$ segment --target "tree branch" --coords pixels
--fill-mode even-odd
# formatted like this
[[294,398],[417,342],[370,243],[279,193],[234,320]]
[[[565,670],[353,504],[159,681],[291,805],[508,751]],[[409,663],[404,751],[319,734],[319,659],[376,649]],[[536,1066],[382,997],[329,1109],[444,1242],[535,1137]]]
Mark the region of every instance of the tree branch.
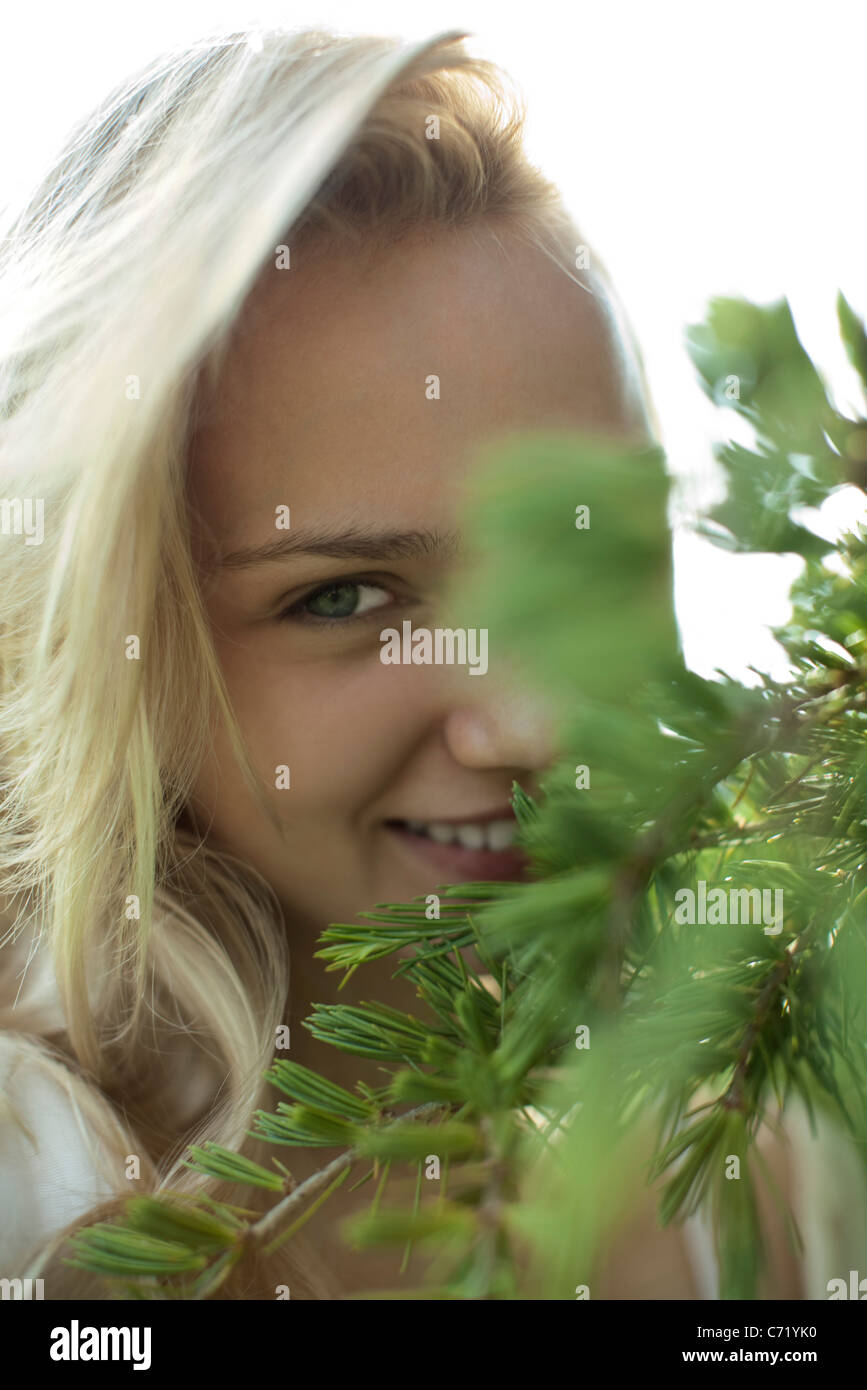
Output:
[[[361,1156],[355,1148],[350,1148],[312,1175],[279,1201],[276,1205],[249,1229],[248,1239],[258,1242],[268,1237],[277,1226],[308,1199],[314,1196],[329,1184],[342,1170],[356,1161]],[[389,1128],[446,1108],[444,1102],[428,1102],[397,1118]]]

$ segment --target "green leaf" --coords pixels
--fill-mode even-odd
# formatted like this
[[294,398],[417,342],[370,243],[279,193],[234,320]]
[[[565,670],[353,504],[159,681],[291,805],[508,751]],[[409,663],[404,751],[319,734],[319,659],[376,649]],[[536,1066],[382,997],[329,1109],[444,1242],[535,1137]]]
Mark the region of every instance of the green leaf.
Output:
[[400,1124],[365,1131],[358,1139],[357,1150],[361,1156],[407,1161],[424,1160],[431,1154],[465,1158],[482,1154],[484,1146],[477,1127],[471,1124],[446,1121],[436,1126]]
[[[467,504],[468,526],[475,541],[474,568],[449,595],[445,617],[456,626],[488,630],[490,672],[505,674],[513,666],[530,689],[556,690],[569,705],[584,697],[620,702],[640,683],[662,673],[679,660],[677,631],[673,613],[670,541],[666,514],[669,484],[659,448],[635,448],[618,441],[551,433],[516,437],[487,450]],[[589,508],[589,526],[577,529],[577,506]]]
[[841,335],[850,361],[860,377],[862,383],[867,391],[867,336],[863,322],[849,304],[842,292],[838,292],[837,311]]
[[279,1174],[212,1142],[208,1142],[201,1147],[191,1146],[192,1162],[186,1161],[184,1166],[219,1180],[278,1191],[285,1189],[286,1179]]
[[363,1123],[376,1117],[376,1110],[372,1105],[354,1096],[348,1091],[307,1068],[284,1059],[275,1061],[265,1078],[291,1098],[321,1113],[357,1123]]
[[110,1223],[98,1223],[79,1232],[70,1238],[68,1244],[74,1253],[74,1258],[63,1261],[72,1266],[111,1277],[146,1275],[169,1275],[200,1270],[207,1264],[207,1255],[192,1250],[188,1245],[156,1238]]

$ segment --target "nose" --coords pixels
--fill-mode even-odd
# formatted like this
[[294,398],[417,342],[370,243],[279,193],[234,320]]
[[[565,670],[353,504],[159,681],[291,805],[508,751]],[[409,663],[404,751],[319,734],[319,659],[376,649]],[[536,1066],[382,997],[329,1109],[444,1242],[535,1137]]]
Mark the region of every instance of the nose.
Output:
[[461,704],[448,712],[443,725],[446,744],[454,759],[466,768],[481,769],[504,768],[540,772],[548,767],[555,758],[554,725],[552,712],[539,696],[524,690],[501,690],[485,699]]

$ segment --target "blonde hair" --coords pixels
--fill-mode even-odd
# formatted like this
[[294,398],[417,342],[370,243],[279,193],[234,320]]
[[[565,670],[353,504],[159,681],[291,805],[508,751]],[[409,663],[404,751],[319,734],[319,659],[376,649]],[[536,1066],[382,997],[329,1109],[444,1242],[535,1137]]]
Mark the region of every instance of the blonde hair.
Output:
[[[253,1151],[245,1133],[254,1107],[268,1103],[263,1081],[290,987],[286,930],[272,893],[250,869],[199,841],[182,823],[185,806],[216,718],[227,721],[238,757],[254,783],[211,644],[190,550],[184,468],[202,380],[214,382],[230,333],[247,298],[283,243],[388,240],[424,223],[459,228],[495,218],[568,269],[577,234],[555,191],[522,153],[522,102],[499,69],[468,54],[458,33],[407,46],[394,39],[276,31],[225,36],[162,58],[110,96],[78,130],[12,226],[0,256],[0,465],[5,495],[45,499],[44,544],[0,547],[0,884],[14,920],[0,952],[0,1025],[29,1039],[27,1048],[78,1102],[96,1139],[113,1155],[117,1196],[126,1195],[124,1155],[144,1154],[143,1187],[207,1191],[239,1200],[179,1165],[188,1145],[204,1138]],[[19,946],[49,955],[63,1010],[62,1028],[14,1006]],[[182,1033],[211,1074],[206,1097],[195,1105],[167,1059],[167,1041]],[[439,118],[439,138],[426,138],[429,117]],[[126,659],[132,637],[139,639],[140,659]],[[329,1296],[311,1274],[310,1296]]]

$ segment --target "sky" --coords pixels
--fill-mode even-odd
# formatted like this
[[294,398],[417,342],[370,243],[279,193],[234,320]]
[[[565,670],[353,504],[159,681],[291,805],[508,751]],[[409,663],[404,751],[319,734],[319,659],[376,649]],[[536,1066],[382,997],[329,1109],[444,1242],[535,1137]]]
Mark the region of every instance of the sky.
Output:
[[[787,589],[800,564],[791,557],[730,556],[691,535],[691,520],[722,492],[711,448],[733,422],[704,398],[684,348],[685,327],[701,320],[711,297],[736,294],[763,303],[787,296],[801,337],[842,411],[854,414],[864,403],[836,333],[835,298],[840,288],[860,315],[867,315],[864,216],[864,64],[867,6],[858,0],[729,0],[720,6],[690,0],[609,0],[595,6],[551,0],[509,5],[500,0],[313,0],[309,3],[150,0],[147,6],[120,6],[116,0],[82,0],[70,7],[19,6],[3,15],[0,59],[0,205],[18,197],[71,124],[121,78],[169,44],[197,38],[217,25],[271,24],[424,37],[456,28],[469,33],[472,50],[503,65],[524,92],[528,108],[526,147],[532,159],[559,185],[585,237],[605,260],[640,344],[675,484],[675,598],[687,662],[705,676],[718,668],[750,681],[750,666],[784,676],[786,663],[768,629],[788,617]],[[844,492],[833,497],[814,524],[829,536],[865,513],[860,494]]]

